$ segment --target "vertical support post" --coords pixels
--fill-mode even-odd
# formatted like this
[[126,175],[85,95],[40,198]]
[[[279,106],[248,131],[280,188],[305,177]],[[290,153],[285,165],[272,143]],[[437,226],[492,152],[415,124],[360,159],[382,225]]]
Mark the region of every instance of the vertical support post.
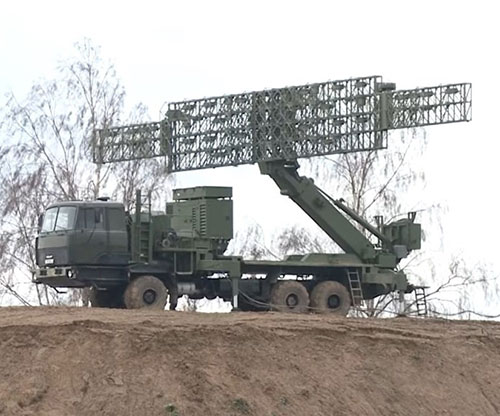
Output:
[[154,237],[153,226],[152,213],[151,209],[152,197],[151,191],[149,191],[147,196],[148,212],[148,222],[149,220],[148,229],[148,262],[152,263],[153,259],[153,250],[154,242],[153,235]]
[[382,130],[387,130],[391,128],[392,117],[391,111],[391,107],[389,99],[390,99],[390,95],[386,92],[382,92],[379,96],[380,104],[380,112],[379,125],[378,127]]
[[405,295],[404,291],[400,290],[399,293],[399,309],[398,313],[400,316],[404,316],[406,313],[406,308]]
[[377,128],[382,131],[392,129],[393,115],[393,100],[392,93],[396,88],[396,83],[385,83],[381,82],[376,85],[376,89],[378,93],[379,109],[378,124]]
[[231,278],[232,286],[232,303],[233,311],[238,309],[238,304],[239,284],[239,277],[233,277]]
[[131,247],[133,251],[132,256],[133,261],[140,261],[141,255],[140,257],[141,251],[141,243],[140,239],[141,233],[141,221],[142,201],[141,190],[136,190],[135,207],[135,220],[133,226],[133,239]]

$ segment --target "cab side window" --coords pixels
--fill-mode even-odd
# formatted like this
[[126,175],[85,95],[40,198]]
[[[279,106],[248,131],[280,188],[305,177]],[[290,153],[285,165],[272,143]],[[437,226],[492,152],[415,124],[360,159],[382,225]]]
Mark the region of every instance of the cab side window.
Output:
[[104,229],[104,208],[81,208],[79,211],[76,228],[79,229],[91,229],[89,230],[98,229]]
[[108,229],[111,231],[126,231],[125,215],[123,210],[118,208],[106,208],[106,213],[108,221]]

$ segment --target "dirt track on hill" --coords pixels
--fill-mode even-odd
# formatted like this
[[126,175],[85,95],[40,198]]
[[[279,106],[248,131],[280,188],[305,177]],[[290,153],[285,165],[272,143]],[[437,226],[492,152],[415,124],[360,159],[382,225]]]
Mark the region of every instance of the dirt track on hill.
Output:
[[329,316],[264,313],[201,314],[180,312],[157,312],[72,308],[0,308],[0,415],[160,415],[164,416],[219,415],[459,415],[500,415],[500,323],[460,322],[402,319],[376,320],[337,319]]

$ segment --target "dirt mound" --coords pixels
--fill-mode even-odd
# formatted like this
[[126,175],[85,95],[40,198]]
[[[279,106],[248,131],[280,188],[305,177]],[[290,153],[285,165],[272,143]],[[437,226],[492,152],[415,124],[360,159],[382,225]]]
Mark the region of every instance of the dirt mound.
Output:
[[445,415],[500,415],[500,324],[492,323],[411,320],[407,319],[373,320],[338,319],[328,316],[261,313],[206,314],[70,308],[0,308],[0,415],[160,415],[164,416],[219,415]]

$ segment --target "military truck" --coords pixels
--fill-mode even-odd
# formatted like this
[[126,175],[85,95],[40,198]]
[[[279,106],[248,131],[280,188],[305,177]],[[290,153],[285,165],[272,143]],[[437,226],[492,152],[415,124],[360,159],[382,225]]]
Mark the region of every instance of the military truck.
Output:
[[232,188],[203,186],[173,190],[173,199],[162,212],[152,211],[150,198],[138,191],[133,212],[126,212],[123,205],[104,198],[96,201],[67,201],[55,203],[46,208],[36,241],[36,268],[32,280],[54,287],[91,288],[91,306],[164,309],[167,303],[175,310],[179,296],[186,295],[193,299],[219,297],[232,302],[233,308],[242,310],[317,311],[346,315],[351,306],[359,306],[366,300],[395,291],[406,294],[414,289],[398,266],[400,261],[421,246],[421,226],[415,222],[415,213],[385,225],[381,216],[375,225],[370,224],[339,199],[334,199],[317,187],[312,179],[299,175],[297,159],[321,155],[383,149],[387,146],[387,131],[393,129],[470,120],[470,83],[396,91],[394,86],[377,76],[171,103],[164,121],[99,130],[94,141],[94,163],[107,163],[153,157],[165,157],[170,172],[254,163],[276,183],[282,195],[289,196],[345,253],[315,253],[290,255],[279,261],[251,260],[225,253],[233,234]]

